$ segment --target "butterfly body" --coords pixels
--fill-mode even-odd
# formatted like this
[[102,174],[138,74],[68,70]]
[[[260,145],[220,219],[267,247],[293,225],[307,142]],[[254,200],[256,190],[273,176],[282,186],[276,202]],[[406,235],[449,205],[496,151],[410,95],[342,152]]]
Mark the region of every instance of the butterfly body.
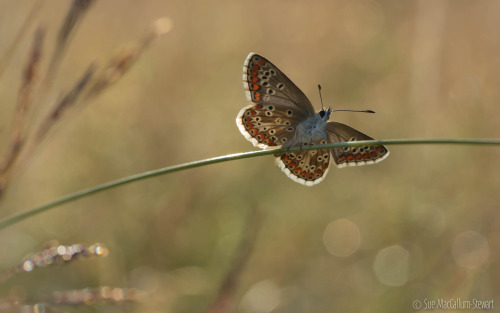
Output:
[[331,109],[326,110],[322,110],[318,113],[302,122],[297,125],[296,132],[293,141],[287,146],[302,145],[307,145],[322,139],[325,139],[320,143],[326,143],[327,139],[327,135],[325,129],[329,118],[331,114]]
[[[245,61],[243,68],[243,82],[247,98],[252,103],[241,110],[236,118],[236,122],[241,133],[256,146],[264,149],[288,147],[335,142],[343,142],[361,140],[371,140],[372,138],[344,124],[329,121],[332,109],[322,110],[317,113],[308,99],[296,85],[280,70],[264,57],[254,53],[250,53]],[[304,185],[311,186],[322,181],[327,174],[332,158],[338,167],[352,166],[377,163],[386,158],[390,154],[384,146],[366,146],[364,147],[349,147],[289,152],[282,154],[275,155],[278,166],[293,180]]]

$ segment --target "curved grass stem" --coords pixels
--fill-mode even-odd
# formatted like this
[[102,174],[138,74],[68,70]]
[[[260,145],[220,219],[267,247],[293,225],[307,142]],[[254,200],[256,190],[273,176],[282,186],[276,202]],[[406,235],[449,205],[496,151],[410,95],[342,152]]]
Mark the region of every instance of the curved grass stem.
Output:
[[368,146],[381,145],[402,145],[425,144],[448,144],[471,145],[495,145],[500,146],[500,139],[389,139],[387,140],[375,140],[325,144],[281,149],[273,149],[231,154],[167,167],[146,172],[115,180],[75,192],[45,204],[12,216],[0,220],[0,229],[21,221],[27,218],[72,201],[123,185],[142,180],[162,175],[207,165],[235,160],[282,153],[289,151],[307,150],[342,147]]

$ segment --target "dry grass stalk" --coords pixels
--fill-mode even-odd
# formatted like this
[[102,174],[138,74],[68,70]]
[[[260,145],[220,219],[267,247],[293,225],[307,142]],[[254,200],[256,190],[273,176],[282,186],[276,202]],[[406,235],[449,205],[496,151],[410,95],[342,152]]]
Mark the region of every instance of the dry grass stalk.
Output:
[[50,88],[53,80],[57,72],[59,65],[61,62],[68,43],[71,36],[74,32],[76,26],[79,21],[81,21],[90,7],[95,1],[93,0],[73,0],[72,4],[67,14],[64,22],[61,27],[57,40],[55,49],[53,54],[44,83],[47,88]]
[[0,77],[1,77],[7,65],[10,61],[19,44],[22,40],[26,34],[28,30],[32,24],[36,19],[37,14],[39,13],[42,6],[45,2],[44,0],[36,0],[31,9],[15,39],[11,46],[9,48],[0,60]]
[[40,268],[52,266],[65,265],[82,258],[107,256],[108,251],[101,243],[96,243],[87,247],[79,243],[67,246],[61,245],[56,241],[49,242],[44,249],[36,253],[26,256],[20,264],[12,268],[0,273],[0,282],[3,282],[22,272],[30,272],[37,268]]
[[10,145],[7,150],[5,155],[0,165],[0,180],[8,171],[16,159],[24,142],[25,132],[25,122],[32,103],[32,93],[38,75],[40,58],[41,60],[42,47],[44,39],[45,31],[39,28],[35,34],[34,42],[32,52],[30,56],[24,73],[24,78],[19,93],[17,106],[12,125]]
[[79,97],[91,79],[96,70],[96,66],[92,63],[71,91],[66,94],[59,102],[41,124],[35,132],[34,136],[29,140],[23,150],[19,152],[20,146],[16,146],[16,156],[19,159],[15,167],[11,167],[12,164],[9,164],[9,172],[2,173],[0,170],[0,199],[3,194],[12,176],[12,172],[25,165],[32,155],[33,153],[44,140],[52,127],[54,127],[68,109],[73,106],[78,102]]
[[106,88],[120,80],[123,76],[138,59],[144,50],[149,47],[154,40],[164,34],[168,33],[172,27],[172,23],[170,19],[166,18],[162,18],[155,21],[140,41],[128,47],[123,49],[113,57],[92,86],[86,96],[86,98],[92,98],[98,95]]
[[242,272],[253,250],[255,243],[258,231],[260,228],[262,218],[258,210],[253,210],[247,224],[241,241],[230,268],[227,272],[216,297],[214,302],[207,311],[209,313],[219,313],[234,312],[234,297],[239,281]]
[[114,288],[106,286],[102,286],[97,288],[88,288],[77,290],[56,291],[49,298],[45,299],[45,302],[55,304],[87,305],[93,305],[97,303],[109,303],[132,302],[142,302],[146,296],[145,292],[136,289],[128,288]]
[[40,144],[47,134],[50,129],[58,122],[67,111],[69,109],[77,104],[79,97],[88,84],[91,80],[97,68],[96,64],[91,64],[87,69],[80,79],[75,85],[72,90],[65,95],[51,111],[42,123],[36,132],[34,145],[36,146]]

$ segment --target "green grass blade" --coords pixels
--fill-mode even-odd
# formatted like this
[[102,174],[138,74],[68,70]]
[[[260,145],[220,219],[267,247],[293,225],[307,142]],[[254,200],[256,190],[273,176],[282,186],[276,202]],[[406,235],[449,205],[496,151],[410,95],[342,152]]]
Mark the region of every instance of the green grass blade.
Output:
[[342,147],[385,145],[402,145],[425,144],[486,145],[495,145],[500,146],[500,139],[389,139],[387,140],[379,140],[361,141],[342,143],[333,143],[303,147],[296,147],[288,149],[282,149],[264,150],[232,154],[191,162],[146,172],[115,180],[75,192],[45,204],[7,218],[0,220],[0,229],[18,222],[35,215],[69,202],[94,194],[123,185],[161,175],[168,174],[197,167],[218,163],[280,153],[288,151],[307,150]]

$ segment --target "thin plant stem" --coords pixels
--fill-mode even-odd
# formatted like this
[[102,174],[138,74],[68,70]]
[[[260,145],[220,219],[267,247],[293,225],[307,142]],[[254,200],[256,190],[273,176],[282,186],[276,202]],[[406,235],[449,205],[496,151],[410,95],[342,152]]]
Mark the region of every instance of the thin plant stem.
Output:
[[74,201],[78,199],[134,182],[162,175],[207,165],[267,155],[279,154],[292,151],[322,149],[344,147],[372,146],[381,145],[404,145],[427,144],[444,144],[467,145],[493,145],[500,146],[500,139],[388,139],[386,140],[372,140],[351,142],[335,143],[297,147],[264,150],[231,154],[177,165],[149,171],[123,178],[104,183],[93,187],[75,192],[45,204],[1,220],[0,221],[0,229],[21,221],[27,218],[64,204]]
[[22,41],[33,22],[36,21],[36,17],[45,1],[41,0],[37,0],[34,4],[25,20],[24,20],[23,24],[14,41],[5,54],[1,57],[0,62],[0,77],[2,76],[5,69],[7,65],[10,61],[21,41]]
[[38,69],[42,51],[42,45],[45,33],[43,29],[39,28],[36,32],[35,35],[33,47],[26,67],[24,72],[24,76],[19,93],[17,106],[12,125],[10,145],[3,159],[0,163],[0,180],[3,180],[3,176],[7,173],[17,158],[25,140],[25,123],[31,107],[33,89],[36,82],[36,78],[38,74]]
[[50,88],[57,72],[70,38],[70,37],[75,31],[77,23],[82,20],[90,6],[93,4],[94,0],[73,0],[66,16],[65,20],[60,29],[56,44],[44,83]]

